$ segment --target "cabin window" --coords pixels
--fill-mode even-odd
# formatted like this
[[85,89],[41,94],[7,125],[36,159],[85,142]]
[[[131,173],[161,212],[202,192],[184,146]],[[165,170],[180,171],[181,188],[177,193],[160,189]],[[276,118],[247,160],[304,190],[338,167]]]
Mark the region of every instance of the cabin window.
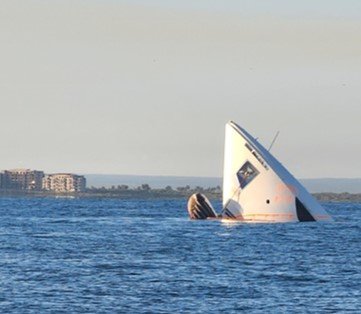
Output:
[[259,172],[248,160],[240,169],[237,173],[237,177],[240,184],[240,186],[242,189],[246,187],[259,173]]

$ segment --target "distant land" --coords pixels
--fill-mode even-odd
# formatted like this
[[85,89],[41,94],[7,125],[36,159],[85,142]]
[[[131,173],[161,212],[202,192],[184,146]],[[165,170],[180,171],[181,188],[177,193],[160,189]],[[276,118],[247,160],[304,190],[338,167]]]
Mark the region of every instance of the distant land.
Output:
[[[93,174],[85,174],[87,181],[87,186],[90,187],[94,186],[98,188],[103,187],[110,188],[111,186],[124,185],[129,185],[130,189],[144,184],[149,184],[151,188],[160,189],[169,186],[175,188],[189,185],[192,189],[198,186],[204,188],[222,186],[222,179],[215,177],[193,177],[171,176],[149,176],[127,175],[115,175]],[[300,179],[301,183],[312,193],[345,193],[361,193],[361,178],[354,178],[350,179],[346,178],[321,178],[317,179]]]
[[171,176],[155,176],[121,175],[110,175],[90,174],[86,174],[87,186],[88,188],[92,186],[97,187],[104,187],[108,188],[114,185],[115,186],[124,184],[129,186],[130,188],[134,188],[143,184],[149,184],[151,188],[159,189],[164,188],[167,186],[171,186],[173,188],[179,187],[183,187],[189,185],[192,189],[198,186],[204,188],[222,186],[222,179],[215,177],[193,177]]

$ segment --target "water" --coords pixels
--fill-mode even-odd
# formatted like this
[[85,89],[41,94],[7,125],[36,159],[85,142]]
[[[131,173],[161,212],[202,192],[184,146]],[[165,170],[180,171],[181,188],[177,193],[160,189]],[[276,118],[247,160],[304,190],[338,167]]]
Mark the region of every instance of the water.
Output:
[[219,222],[188,221],[185,200],[105,200],[0,198],[0,313],[218,313],[235,313],[243,311],[249,313],[361,313],[361,204],[323,204],[335,219],[335,223],[259,224],[223,224]]

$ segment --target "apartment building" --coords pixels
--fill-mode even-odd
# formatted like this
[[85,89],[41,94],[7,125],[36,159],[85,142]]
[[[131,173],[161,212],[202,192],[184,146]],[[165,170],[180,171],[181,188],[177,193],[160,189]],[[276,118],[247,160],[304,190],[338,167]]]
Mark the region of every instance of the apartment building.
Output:
[[0,172],[0,189],[4,187],[4,173],[2,172]]
[[14,169],[12,170],[5,170],[0,181],[2,182],[2,187],[6,189],[23,190],[42,190],[42,181],[44,176],[44,172],[35,170],[25,169]]
[[85,191],[86,185],[86,180],[84,176],[68,173],[59,173],[55,174],[51,174],[47,175],[43,178],[43,182],[42,186],[44,190],[57,192],[58,193],[77,192],[81,192]]

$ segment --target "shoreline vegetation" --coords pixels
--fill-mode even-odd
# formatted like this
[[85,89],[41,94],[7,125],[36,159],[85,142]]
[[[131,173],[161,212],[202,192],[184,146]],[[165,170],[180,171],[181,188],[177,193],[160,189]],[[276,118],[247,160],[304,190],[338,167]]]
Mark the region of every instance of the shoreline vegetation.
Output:
[[[212,200],[222,200],[222,191],[220,187],[206,188],[198,187],[192,188],[188,186],[174,188],[170,186],[160,189],[153,189],[147,184],[143,184],[133,189],[126,185],[113,186],[109,188],[103,187],[98,188],[94,187],[87,188],[85,192],[67,193],[56,193],[48,191],[20,190],[0,189],[0,197],[39,197],[72,198],[108,198],[131,199],[159,199],[163,198],[168,199],[188,199],[193,193],[202,193]],[[353,194],[345,192],[343,193],[313,193],[313,195],[318,201],[325,202],[361,202],[361,193]]]

